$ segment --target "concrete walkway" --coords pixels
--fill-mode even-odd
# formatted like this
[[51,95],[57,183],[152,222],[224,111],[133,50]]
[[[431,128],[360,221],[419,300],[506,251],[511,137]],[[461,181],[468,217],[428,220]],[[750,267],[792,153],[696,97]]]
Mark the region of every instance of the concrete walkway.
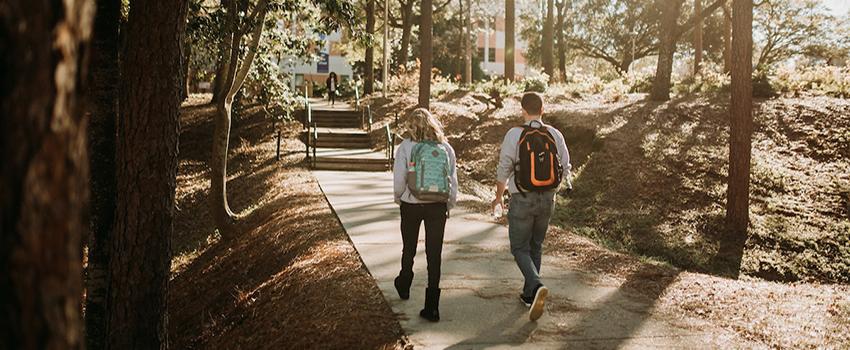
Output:
[[415,277],[410,300],[400,300],[393,286],[393,279],[398,274],[401,249],[398,207],[392,201],[391,173],[315,171],[315,175],[321,187],[361,256],[394,311],[399,314],[401,324],[416,348],[436,349],[525,348],[542,349],[631,348],[701,348],[721,346],[730,339],[717,334],[709,335],[698,332],[693,320],[661,320],[652,314],[653,301],[634,298],[617,287],[600,285],[582,273],[555,267],[552,256],[543,256],[543,281],[551,290],[546,312],[538,322],[529,322],[526,307],[517,300],[522,284],[522,277],[510,254],[506,227],[481,220],[481,216],[455,210],[447,224],[443,256],[442,275],[441,322],[431,323],[417,317],[424,301],[424,292],[427,276],[422,232],[414,267]]

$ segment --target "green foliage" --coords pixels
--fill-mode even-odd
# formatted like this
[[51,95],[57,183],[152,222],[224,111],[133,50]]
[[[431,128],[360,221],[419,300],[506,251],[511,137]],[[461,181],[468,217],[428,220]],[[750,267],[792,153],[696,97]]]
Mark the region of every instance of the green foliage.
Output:
[[755,41],[757,54],[756,70],[767,71],[776,63],[787,59],[796,54],[802,54],[810,47],[820,45],[831,45],[824,42],[828,32],[827,28],[834,24],[835,19],[827,13],[825,8],[817,0],[772,0],[760,2],[754,11],[754,32],[756,37],[761,39]]
[[753,97],[762,98],[768,98],[775,97],[777,94],[771,83],[771,79],[767,73],[763,71],[754,71],[752,78],[752,93]]
[[535,92],[542,93],[546,91],[548,87],[549,75],[545,73],[530,68],[526,70],[526,75],[521,82],[523,91],[526,92]]
[[[679,95],[697,93],[712,93],[729,92],[731,80],[729,73],[724,73],[721,66],[709,61],[704,64],[700,74],[696,76],[690,76],[673,86],[673,91]],[[756,89],[754,79],[754,90]]]
[[778,69],[774,77],[774,84],[779,92],[785,94],[793,96],[799,96],[806,93],[814,95],[824,95],[842,98],[850,98],[850,67],[845,67],[816,66],[812,67],[803,67],[795,68],[785,67]]

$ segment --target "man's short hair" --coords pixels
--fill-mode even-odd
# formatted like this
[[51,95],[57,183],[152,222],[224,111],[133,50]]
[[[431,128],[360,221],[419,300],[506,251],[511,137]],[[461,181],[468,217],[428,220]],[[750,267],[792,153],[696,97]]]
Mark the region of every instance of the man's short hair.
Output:
[[541,95],[535,92],[527,92],[522,96],[521,103],[522,108],[530,115],[541,115],[542,112],[543,102]]

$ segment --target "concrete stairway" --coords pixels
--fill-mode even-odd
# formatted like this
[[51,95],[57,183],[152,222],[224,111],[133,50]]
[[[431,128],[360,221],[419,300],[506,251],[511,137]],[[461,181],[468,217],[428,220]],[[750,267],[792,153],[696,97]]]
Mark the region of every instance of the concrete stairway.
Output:
[[310,157],[313,157],[313,149],[315,145],[315,159],[311,159],[310,163],[313,168],[319,170],[377,171],[385,171],[390,168],[385,152],[373,152],[371,139],[368,132],[361,128],[361,113],[346,104],[338,104],[332,107],[319,101],[313,105],[312,118],[315,127],[301,133],[301,142],[310,142]]

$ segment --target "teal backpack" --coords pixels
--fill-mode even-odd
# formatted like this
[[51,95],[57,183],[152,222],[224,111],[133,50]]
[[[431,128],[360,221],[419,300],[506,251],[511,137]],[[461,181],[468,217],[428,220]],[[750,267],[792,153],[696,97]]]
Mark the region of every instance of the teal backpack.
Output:
[[448,153],[444,145],[431,141],[424,141],[416,143],[413,147],[408,165],[407,181],[408,187],[412,195],[418,199],[423,201],[442,202],[447,202],[450,196],[450,184],[449,179],[450,169]]

